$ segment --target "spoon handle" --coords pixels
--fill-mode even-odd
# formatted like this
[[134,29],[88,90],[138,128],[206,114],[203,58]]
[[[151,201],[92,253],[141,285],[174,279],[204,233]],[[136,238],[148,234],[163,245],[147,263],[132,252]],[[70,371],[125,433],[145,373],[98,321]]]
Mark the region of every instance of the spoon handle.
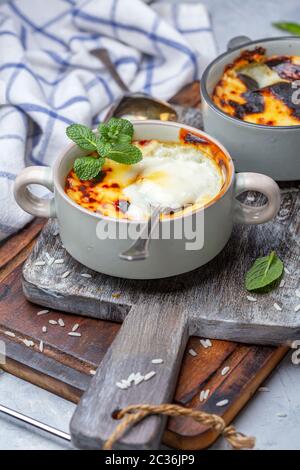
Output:
[[120,76],[108,53],[109,52],[105,49],[95,49],[90,51],[90,53],[102,62],[105,66],[109,72],[111,76],[119,86],[122,90],[122,91],[126,93],[130,92],[130,90],[129,89]]
[[130,248],[119,255],[121,259],[128,261],[132,261],[143,260],[149,257],[149,246],[151,238],[151,234],[152,234],[159,221],[162,208],[159,206],[154,209],[149,218],[145,227],[141,232],[139,236],[130,247]]

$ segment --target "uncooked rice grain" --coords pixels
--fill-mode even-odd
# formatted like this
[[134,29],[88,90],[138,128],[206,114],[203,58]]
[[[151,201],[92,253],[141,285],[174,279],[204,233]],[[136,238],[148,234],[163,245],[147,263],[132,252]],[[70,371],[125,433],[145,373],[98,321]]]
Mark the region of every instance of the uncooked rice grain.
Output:
[[64,319],[59,318],[58,321],[59,326],[64,327],[65,325],[64,321],[62,320]]
[[62,280],[63,279],[69,276],[70,275],[70,271],[67,271],[61,275]]
[[221,375],[224,376],[229,372],[230,368],[231,367],[227,366],[223,368],[221,372]]
[[39,316],[44,315],[49,313],[49,310],[42,310],[38,312],[37,311],[37,316]]
[[192,356],[194,357],[197,356],[197,352],[193,349],[189,349],[188,353]]
[[221,407],[226,406],[229,402],[229,400],[227,399],[223,399],[225,400],[222,400],[216,403],[216,406]]
[[16,337],[15,333],[9,331],[5,331],[4,334],[7,336],[14,338]]
[[150,380],[152,378],[156,375],[156,372],[154,371],[152,371],[148,373],[144,376],[144,381]]
[[81,337],[81,333],[73,332],[69,332],[68,335],[74,337]]

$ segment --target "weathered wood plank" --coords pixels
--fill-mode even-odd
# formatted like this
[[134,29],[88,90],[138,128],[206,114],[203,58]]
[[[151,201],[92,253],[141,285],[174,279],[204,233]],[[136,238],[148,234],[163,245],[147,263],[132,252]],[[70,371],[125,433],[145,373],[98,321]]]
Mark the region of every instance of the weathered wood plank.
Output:
[[10,238],[4,243],[0,245],[0,270],[11,260],[23,250],[38,234],[41,230],[45,223],[45,221],[40,219],[36,219],[28,225],[14,236]]
[[[144,403],[160,404],[169,402],[172,398],[184,350],[188,339],[187,316],[184,308],[174,306],[173,302],[169,299],[163,302],[144,303],[134,307],[124,322],[119,333],[106,354],[89,388],[82,398],[73,416],[70,427],[73,443],[79,448],[100,449],[119,423],[113,417],[114,412],[131,404]],[[154,416],[137,425],[118,442],[117,448],[134,449],[158,449],[164,427],[165,419]],[[149,381],[144,381],[137,385],[132,384],[127,390],[119,389],[116,384],[128,378],[131,374],[139,372],[144,376],[153,371],[156,375]],[[163,364],[152,364],[151,360],[157,358],[163,359]]]

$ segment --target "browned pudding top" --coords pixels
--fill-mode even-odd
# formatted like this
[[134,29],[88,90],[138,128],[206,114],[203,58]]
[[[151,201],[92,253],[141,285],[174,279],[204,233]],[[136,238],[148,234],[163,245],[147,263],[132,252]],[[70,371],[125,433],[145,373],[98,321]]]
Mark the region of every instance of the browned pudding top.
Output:
[[189,211],[207,204],[219,197],[225,192],[231,179],[232,169],[227,156],[211,141],[203,137],[188,132],[182,129],[179,142],[161,142],[156,140],[140,141],[133,142],[142,150],[143,160],[135,165],[123,165],[107,159],[98,177],[88,181],[81,181],[72,169],[66,177],[65,192],[75,203],[92,212],[113,218],[135,220],[146,219],[149,215],[149,205],[159,205],[174,209],[170,211],[171,216],[177,217],[184,211]]
[[300,125],[300,106],[298,102],[300,94],[297,90],[300,86],[295,81],[300,79],[300,56],[274,56],[268,57],[264,48],[257,48],[251,51],[246,50],[231,64],[227,65],[221,78],[215,87],[212,98],[216,106],[229,115],[248,122],[270,126],[287,126]]

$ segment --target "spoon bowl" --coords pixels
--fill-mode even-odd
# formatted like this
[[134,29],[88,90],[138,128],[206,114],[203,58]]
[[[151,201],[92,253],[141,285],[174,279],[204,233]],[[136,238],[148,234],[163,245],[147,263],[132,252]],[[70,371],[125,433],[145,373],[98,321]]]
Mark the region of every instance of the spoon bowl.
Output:
[[123,92],[123,94],[110,108],[105,118],[105,122],[112,117],[125,118],[133,120],[145,120],[178,121],[178,115],[175,109],[169,104],[163,100],[157,99],[148,94],[136,92],[132,92],[121,78],[106,49],[96,49],[89,52],[95,57],[104,65],[109,72],[111,76]]

